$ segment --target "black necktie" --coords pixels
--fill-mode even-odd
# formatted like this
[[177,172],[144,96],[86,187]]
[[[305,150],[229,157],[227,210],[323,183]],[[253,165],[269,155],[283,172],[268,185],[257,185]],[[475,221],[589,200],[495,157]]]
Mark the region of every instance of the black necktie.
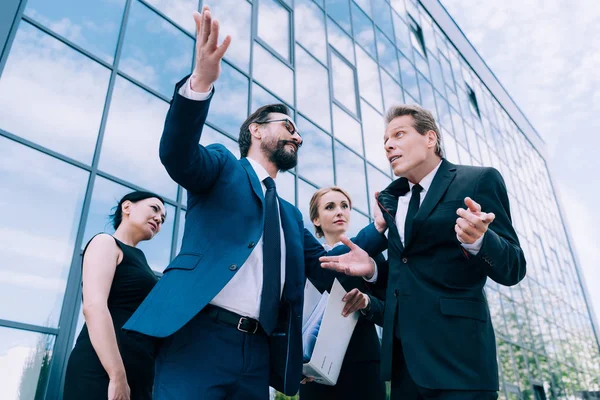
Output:
[[412,192],[407,213],[405,221],[404,240],[405,247],[409,240],[415,215],[417,214],[420,204],[420,193],[423,188],[419,184],[415,184],[412,189]]
[[281,263],[281,253],[280,230],[279,214],[277,204],[277,196],[274,179],[268,177],[263,181],[267,189],[265,195],[265,213],[263,239],[263,284],[261,296],[261,301],[259,321],[267,334],[271,334],[276,326],[279,308],[280,299]]

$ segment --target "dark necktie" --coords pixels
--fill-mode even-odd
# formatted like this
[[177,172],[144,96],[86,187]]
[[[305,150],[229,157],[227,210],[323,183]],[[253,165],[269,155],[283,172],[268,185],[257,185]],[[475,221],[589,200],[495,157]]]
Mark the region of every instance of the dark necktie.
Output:
[[259,320],[266,333],[270,335],[276,326],[279,308],[280,299],[281,263],[281,253],[280,230],[279,214],[277,204],[277,196],[274,179],[268,177],[263,181],[267,189],[265,195],[265,213],[263,239],[263,282]]
[[412,189],[412,192],[407,213],[405,221],[404,240],[405,247],[411,237],[412,231],[412,227],[415,215],[417,214],[420,204],[420,193],[423,188],[419,184],[415,184]]

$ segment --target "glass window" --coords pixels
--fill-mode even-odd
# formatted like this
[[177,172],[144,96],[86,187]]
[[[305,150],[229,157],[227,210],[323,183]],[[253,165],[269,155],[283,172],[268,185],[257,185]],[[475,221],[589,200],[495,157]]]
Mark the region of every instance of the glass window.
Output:
[[343,29],[350,33],[351,31],[351,21],[349,4],[349,0],[326,0],[326,6],[328,15],[332,17]]
[[85,171],[0,136],[0,183],[0,196],[4,210],[0,230],[0,240],[2,247],[0,266],[0,319],[11,320],[43,326],[57,327],[73,252],[76,235],[89,174]]
[[253,112],[260,107],[268,104],[281,103],[282,101],[273,95],[256,83],[252,83],[252,95],[251,112]]
[[138,1],[134,1],[131,7],[119,66],[120,70],[144,84],[169,97],[173,94],[175,84],[191,71],[192,61],[194,54],[194,41],[174,26],[163,19],[157,14]]
[[328,43],[332,46],[342,54],[350,63],[354,65],[355,61],[354,52],[354,47],[352,39],[344,32],[330,19],[328,19]]
[[381,111],[383,106],[382,103],[382,97],[379,78],[379,69],[375,61],[368,56],[359,46],[356,46],[357,64],[358,79],[359,83],[360,95],[372,104],[376,108]]
[[251,24],[252,5],[248,2],[241,0],[220,0],[211,3],[212,14],[219,20],[219,32],[220,40],[224,39],[226,35],[230,35],[232,40],[224,58],[244,71],[248,73],[250,62]]
[[219,132],[209,126],[205,125],[203,129],[202,135],[200,141],[200,145],[206,146],[217,143],[223,145],[230,151],[238,158],[240,158],[240,153],[238,143],[230,138]]
[[[353,209],[352,208],[350,218],[350,223],[347,230],[346,235],[350,238],[355,237],[363,228],[367,226],[370,222],[369,218]],[[353,205],[354,207],[354,202]]]
[[[295,30],[302,33],[296,36],[297,42],[301,44],[317,58],[322,62],[326,64],[327,56],[327,49],[325,39],[325,25],[324,14],[322,10],[310,0],[296,0],[294,17],[295,21]],[[298,57],[297,52],[295,57]]]
[[406,8],[404,2],[404,0],[391,0],[390,2],[395,11],[397,12],[404,18],[406,14]]
[[391,41],[386,38],[381,31],[377,29],[376,31],[377,35],[377,47],[379,59],[379,64],[387,70],[395,79],[399,81],[400,79],[397,55],[397,51]]
[[365,151],[367,159],[383,171],[389,170],[389,162],[386,156],[383,139],[385,131],[384,121],[383,116],[376,111],[363,101],[361,101],[362,123],[364,135]]
[[436,106],[433,89],[430,83],[420,74],[418,74],[418,77],[421,95],[421,103],[423,107],[431,112],[435,116],[437,115]]
[[186,210],[180,210],[180,215],[178,231],[177,246],[177,255],[181,250],[182,243],[184,232],[186,214]]
[[374,58],[376,58],[375,41],[372,21],[352,2],[352,16],[354,32],[354,37],[357,43],[358,43]]
[[444,152],[444,158],[445,158],[452,163],[459,164],[460,160],[457,149],[456,144],[454,137],[447,132],[442,129],[441,138],[442,136],[442,141]]
[[[355,3],[359,5],[366,14],[370,17],[372,16],[371,11],[371,7],[370,0],[354,0]],[[354,4],[353,7],[354,9]]]
[[56,0],[52,1],[42,0],[28,0],[25,14],[84,49],[89,51],[109,63],[113,62],[126,0],[119,0],[100,2],[84,2],[76,0]]
[[[95,234],[103,232],[113,234],[114,230],[110,222],[109,215],[114,212],[114,208],[122,197],[133,190],[127,187],[101,177],[97,177],[95,182],[86,226],[82,243],[82,250]],[[166,219],[159,232],[154,238],[149,241],[140,242],[137,247],[143,251],[150,267],[155,271],[162,272],[169,263],[174,224],[175,210],[173,206],[166,204]]]
[[334,98],[355,115],[357,114],[356,89],[354,69],[350,66],[333,51],[331,54],[331,71],[333,83],[333,92]]
[[353,207],[357,208],[363,211],[367,211],[368,209],[366,184],[364,162],[360,157],[336,141],[335,146],[336,180],[336,185],[347,191],[352,198],[353,203]]
[[412,47],[409,40],[409,31],[408,26],[400,18],[397,14],[393,13],[394,29],[397,47],[403,54],[412,59]]
[[300,47],[296,45],[296,82],[297,106],[298,110],[315,122],[328,132],[331,132],[330,96],[329,95],[329,79],[327,69],[320,64],[309,54]]
[[[195,34],[195,23],[193,19],[193,12],[198,10],[198,0],[146,0],[146,2],[154,7],[190,33]],[[218,8],[211,4],[211,10],[213,15],[221,22],[221,15],[216,12]],[[219,3],[224,1],[226,0],[220,0]]]
[[[258,3],[258,36],[262,39],[285,59],[290,61],[290,12],[278,2],[275,0],[260,0]],[[256,55],[253,57],[256,59]]]
[[303,218],[304,227],[314,234],[314,228],[312,223],[310,219],[309,208],[309,204],[311,199],[317,188],[304,181],[305,180],[298,179],[298,201],[297,208],[301,211]]
[[373,17],[375,22],[389,38],[394,38],[394,31],[392,23],[391,11],[390,6],[385,0],[372,0],[373,12]]
[[[389,176],[383,173],[369,164],[367,162],[367,168],[368,184],[369,188],[368,193],[370,203],[374,205],[375,199],[375,193],[383,191],[390,184],[392,180]],[[369,211],[372,216],[372,207],[371,207]]]
[[295,175],[289,172],[284,172],[280,171],[277,175],[276,180],[277,194],[279,196],[292,204],[295,204]]
[[400,67],[402,78],[402,83],[403,89],[407,92],[420,103],[420,99],[418,87],[417,76],[414,66],[404,57],[399,53],[399,59]]
[[159,158],[159,144],[163,129],[165,117],[168,110],[168,104],[123,78],[119,77],[115,83],[109,115],[107,120],[99,165],[99,169],[121,178],[127,180],[158,194],[172,199],[176,198],[177,186],[168,175]]
[[389,109],[392,105],[397,104],[404,104],[403,93],[401,87],[389,76],[387,72],[382,70],[381,75],[385,109]]
[[241,124],[247,119],[248,96],[248,91],[249,85],[248,78],[226,63],[222,63],[222,68],[220,76],[218,80],[215,84],[215,92],[210,105],[210,109],[207,120],[237,138]]
[[253,77],[263,84],[266,88],[270,90],[289,104],[293,104],[294,95],[293,80],[293,71],[261,46],[255,43],[253,57]]
[[0,81],[0,128],[85,163],[91,164],[106,96],[110,73],[107,69],[23,21],[20,25]]
[[4,399],[37,399],[44,397],[44,391],[50,371],[55,337],[54,336],[14,329],[0,327],[0,371],[2,371],[2,391]]
[[441,67],[440,63],[436,58],[432,57],[427,57],[430,65],[430,71],[433,85],[436,89],[442,93],[445,93],[444,85],[444,81]]
[[335,137],[359,154],[363,156],[363,145],[360,122],[353,118],[335,104],[333,106],[333,128]]
[[333,184],[332,138],[307,120],[299,116],[298,121],[298,128],[302,135],[303,141],[303,145],[299,152],[298,169],[299,174],[319,186],[328,186]]

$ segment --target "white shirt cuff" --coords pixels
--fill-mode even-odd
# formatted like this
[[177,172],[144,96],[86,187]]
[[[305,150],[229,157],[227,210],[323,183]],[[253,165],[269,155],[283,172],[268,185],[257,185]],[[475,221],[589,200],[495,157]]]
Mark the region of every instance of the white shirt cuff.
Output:
[[191,85],[191,77],[179,88],[179,94],[184,97],[191,100],[198,101],[205,101],[211,96],[212,92],[212,84],[209,92],[196,92],[192,90]]
[[369,279],[368,279],[365,277],[363,277],[364,280],[370,283],[374,283],[377,281],[378,273],[377,265],[374,259],[372,258],[370,258],[371,261],[374,267],[374,272],[373,276]]
[[485,234],[484,234],[475,242],[471,244],[469,244],[463,243],[457,235],[458,240],[461,242],[461,246],[471,254],[476,256],[479,252],[482,246],[482,244]]

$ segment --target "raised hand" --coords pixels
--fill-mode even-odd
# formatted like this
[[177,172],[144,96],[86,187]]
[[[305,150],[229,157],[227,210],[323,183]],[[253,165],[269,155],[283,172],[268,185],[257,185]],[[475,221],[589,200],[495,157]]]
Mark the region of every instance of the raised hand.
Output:
[[319,258],[322,268],[326,268],[352,276],[358,276],[367,277],[368,279],[372,278],[375,271],[375,266],[372,260],[366,252],[351,241],[344,234],[339,238],[343,244],[350,248],[350,252],[339,256],[324,256]]
[[195,10],[193,16],[196,26],[196,45],[195,64],[191,79],[191,86],[193,91],[200,92],[206,92],[210,91],[212,84],[218,79],[221,69],[221,61],[231,42],[231,38],[229,35],[224,39],[222,44],[218,47],[219,24],[218,20],[212,18],[210,10],[208,6],[204,6],[201,14]]
[[469,244],[473,244],[484,235],[488,228],[495,218],[495,214],[482,212],[480,205],[467,196],[464,201],[466,206],[469,208],[465,210],[461,208],[457,209],[457,215],[460,217],[456,220],[455,231],[457,236],[462,243]]
[[384,218],[378,202],[379,192],[375,192],[375,200],[373,208],[373,212],[374,222],[375,226],[378,231],[378,232],[383,234],[387,228],[387,224]]

